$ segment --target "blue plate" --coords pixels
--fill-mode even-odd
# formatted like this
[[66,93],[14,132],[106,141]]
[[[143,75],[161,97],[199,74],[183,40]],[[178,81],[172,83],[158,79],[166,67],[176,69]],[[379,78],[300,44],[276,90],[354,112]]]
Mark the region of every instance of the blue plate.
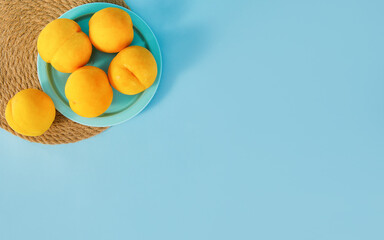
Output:
[[[52,99],[57,110],[69,119],[84,125],[98,127],[112,126],[128,120],[142,111],[151,100],[157,89],[160,81],[162,70],[162,61],[160,48],[155,36],[147,24],[141,18],[131,11],[123,7],[114,4],[106,3],[91,3],[76,7],[63,14],[60,18],[67,18],[76,21],[84,32],[88,35],[89,29],[88,22],[92,15],[99,10],[109,7],[114,7],[119,8],[127,12],[131,17],[134,28],[134,38],[131,45],[137,45],[142,46],[151,51],[158,65],[158,75],[153,85],[142,93],[133,96],[125,95],[113,89],[113,100],[111,105],[106,112],[98,117],[92,118],[85,118],[78,115],[72,111],[64,92],[66,82],[70,74],[62,73],[54,69],[51,64],[47,63],[38,55],[37,63],[38,75],[40,83],[44,92],[48,94]],[[101,68],[107,73],[109,65],[116,54],[103,53],[93,48],[93,53],[87,65],[95,66]]]

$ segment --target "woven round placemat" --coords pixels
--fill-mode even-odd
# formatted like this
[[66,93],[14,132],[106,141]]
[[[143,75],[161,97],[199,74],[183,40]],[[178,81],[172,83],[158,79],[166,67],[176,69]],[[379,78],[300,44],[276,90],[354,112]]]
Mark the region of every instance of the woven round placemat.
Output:
[[29,88],[41,89],[37,74],[37,68],[36,64],[37,56],[37,38],[41,30],[50,22],[69,10],[80,5],[93,2],[106,2],[113,3],[128,7],[123,0],[106,0],[102,1],[94,0],[0,0],[0,127],[10,132],[15,135],[32,142],[36,142],[46,144],[60,144],[76,142],[91,137],[100,133],[106,129],[86,126],[76,123],[68,119],[58,112],[56,114],[56,118],[49,130],[42,135],[37,137],[30,137],[21,135],[12,130],[7,123],[5,119],[5,108],[8,100],[21,90]]

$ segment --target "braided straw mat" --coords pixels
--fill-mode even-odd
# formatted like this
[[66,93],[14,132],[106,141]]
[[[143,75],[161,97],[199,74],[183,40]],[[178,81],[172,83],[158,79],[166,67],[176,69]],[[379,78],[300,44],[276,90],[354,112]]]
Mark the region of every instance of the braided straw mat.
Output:
[[[58,112],[56,113],[56,117],[50,129],[42,135],[37,137],[30,137],[21,135],[12,130],[7,123],[5,119],[5,108],[7,103],[15,94],[21,90],[29,88],[41,89],[38,78],[36,62],[37,58],[37,38],[41,30],[50,22],[69,10],[80,5],[93,2],[102,2],[97,0],[0,0],[0,127],[10,132],[15,135],[32,142],[47,144],[60,144],[76,142],[91,137],[100,133],[108,128],[89,127],[74,122],[68,119]],[[104,0],[103,2],[108,2],[118,4],[128,8],[123,0]]]

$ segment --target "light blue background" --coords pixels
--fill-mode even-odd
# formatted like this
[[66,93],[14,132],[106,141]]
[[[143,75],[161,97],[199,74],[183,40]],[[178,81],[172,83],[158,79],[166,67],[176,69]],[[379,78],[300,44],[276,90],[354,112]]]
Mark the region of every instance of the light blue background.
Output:
[[241,0],[237,1],[201,0],[130,1],[130,6],[153,28],[163,50],[164,74],[157,94],[146,110],[133,119],[92,138],[75,144],[56,146],[34,144],[18,138],[5,131],[0,130],[0,240],[66,240],[103,239],[165,240],[260,239],[325,240],[384,239],[384,192],[383,188],[384,150],[384,1],[376,0],[311,0]]

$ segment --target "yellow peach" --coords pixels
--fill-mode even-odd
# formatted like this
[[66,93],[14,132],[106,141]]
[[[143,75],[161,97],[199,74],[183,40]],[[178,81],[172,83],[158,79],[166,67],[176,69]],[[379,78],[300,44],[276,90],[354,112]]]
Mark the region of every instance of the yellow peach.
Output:
[[80,27],[74,20],[62,18],[61,19],[57,19],[51,22],[43,29],[39,35],[37,43],[38,52],[43,60],[48,63],[51,63],[56,70],[66,73],[70,73],[83,66],[89,61],[92,53],[92,45],[87,35],[83,32],[82,32]]
[[101,10],[95,13],[91,18],[89,22],[89,33],[90,39],[93,45],[99,50],[103,52],[110,53],[115,53],[120,51],[130,45],[133,39],[134,34],[133,26],[131,18],[129,14],[123,10],[118,8],[109,7]]
[[8,101],[6,108],[5,114],[6,120],[10,127],[15,131],[21,134],[28,136],[37,136],[41,135],[46,131],[47,131],[52,124],[55,118],[56,113],[54,104],[50,97],[42,91],[35,89],[27,89],[19,92],[13,97]]
[[157,65],[155,60],[151,52],[145,48],[140,46],[130,46],[118,53],[112,61],[109,67],[108,74],[109,80],[111,84],[115,89],[124,94],[129,95],[134,95],[139,93],[145,90],[151,86],[154,82],[156,78],[157,74]]
[[104,113],[108,109],[112,102],[113,98],[113,91],[108,81],[108,78],[105,72],[99,68],[92,66],[85,66],[80,68],[74,72],[70,75],[65,86],[65,94],[69,102],[71,109],[80,116],[89,118],[98,116]]

